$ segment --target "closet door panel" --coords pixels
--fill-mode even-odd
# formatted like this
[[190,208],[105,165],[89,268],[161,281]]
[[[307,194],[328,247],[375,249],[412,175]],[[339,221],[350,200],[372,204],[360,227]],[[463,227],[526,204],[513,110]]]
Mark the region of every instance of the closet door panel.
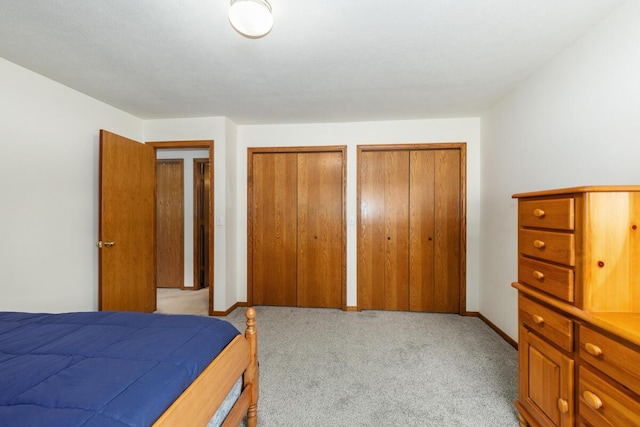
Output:
[[385,309],[385,252],[386,242],[384,193],[385,183],[385,152],[365,151],[360,153],[359,164],[359,222],[357,242],[358,248],[357,277],[359,306],[363,309]]
[[297,306],[303,307],[341,308],[343,251],[342,252],[343,168],[342,152],[311,152],[298,154],[298,241]]
[[435,311],[434,254],[434,218],[435,214],[434,209],[436,194],[434,182],[435,176],[435,150],[417,150],[411,151],[410,158],[410,244],[409,282],[410,286],[410,311]]
[[252,280],[254,305],[273,305],[296,306],[297,224],[297,155],[293,153],[255,153],[253,157],[253,190],[252,194],[253,242],[252,260],[253,270]]
[[384,215],[386,240],[384,245],[385,259],[385,310],[409,310],[409,304],[409,184],[409,151],[390,151],[384,153],[385,158]]
[[434,260],[435,276],[435,307],[433,311],[453,313],[459,312],[460,296],[460,243],[461,239],[460,184],[460,150],[437,150],[436,154],[435,181],[436,194],[435,203],[435,256]]

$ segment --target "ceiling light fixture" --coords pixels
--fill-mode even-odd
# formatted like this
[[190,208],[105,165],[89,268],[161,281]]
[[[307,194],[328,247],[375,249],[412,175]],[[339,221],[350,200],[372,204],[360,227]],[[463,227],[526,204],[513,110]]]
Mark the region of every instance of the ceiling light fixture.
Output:
[[259,38],[264,36],[271,31],[273,24],[272,10],[270,5],[267,0],[231,0],[229,12],[229,20],[234,29],[243,35],[250,38]]

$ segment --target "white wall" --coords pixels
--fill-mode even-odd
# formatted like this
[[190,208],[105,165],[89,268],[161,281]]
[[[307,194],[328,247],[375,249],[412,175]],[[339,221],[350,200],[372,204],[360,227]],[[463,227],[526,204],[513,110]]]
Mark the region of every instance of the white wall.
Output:
[[[239,254],[243,254],[238,272],[239,294],[240,300],[246,300],[247,268],[246,264],[247,242],[246,224],[247,218],[247,147],[281,146],[298,146],[347,145],[347,216],[357,217],[356,171],[357,159],[357,145],[412,143],[467,142],[467,310],[475,312],[478,308],[478,266],[480,195],[480,122],[478,118],[465,119],[448,119],[324,124],[238,126],[238,211]],[[347,225],[347,306],[357,306],[356,265],[356,225]]]
[[184,276],[182,286],[192,289],[194,282],[194,213],[193,209],[194,205],[193,176],[193,160],[200,158],[209,158],[209,151],[206,149],[160,149],[156,151],[156,159],[183,159],[183,211],[184,219],[183,223],[184,245]]
[[97,310],[98,249],[94,246],[98,236],[98,166],[99,132],[101,128],[140,141],[143,134],[143,121],[0,58],[0,225],[0,310],[39,311]]
[[640,184],[640,12],[640,2],[629,1],[566,50],[514,92],[482,117],[482,216],[480,242],[480,312],[515,339],[517,335],[517,294],[509,285],[517,278],[516,201],[510,197],[513,193],[584,185],[621,184]]

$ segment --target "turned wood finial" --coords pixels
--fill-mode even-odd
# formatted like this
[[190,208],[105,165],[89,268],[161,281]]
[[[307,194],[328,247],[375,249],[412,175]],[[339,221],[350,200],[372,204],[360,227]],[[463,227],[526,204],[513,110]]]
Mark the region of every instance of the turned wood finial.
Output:
[[255,331],[255,321],[256,311],[254,307],[248,307],[245,312],[247,329],[249,331],[252,333]]

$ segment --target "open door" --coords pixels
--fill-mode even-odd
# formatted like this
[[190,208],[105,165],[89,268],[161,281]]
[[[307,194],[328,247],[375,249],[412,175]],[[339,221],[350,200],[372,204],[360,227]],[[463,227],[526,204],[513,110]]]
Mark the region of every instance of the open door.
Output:
[[151,312],[156,309],[155,268],[155,234],[156,230],[155,201],[155,149],[150,146],[101,130],[100,139],[99,240],[97,244],[99,248],[99,310]]

